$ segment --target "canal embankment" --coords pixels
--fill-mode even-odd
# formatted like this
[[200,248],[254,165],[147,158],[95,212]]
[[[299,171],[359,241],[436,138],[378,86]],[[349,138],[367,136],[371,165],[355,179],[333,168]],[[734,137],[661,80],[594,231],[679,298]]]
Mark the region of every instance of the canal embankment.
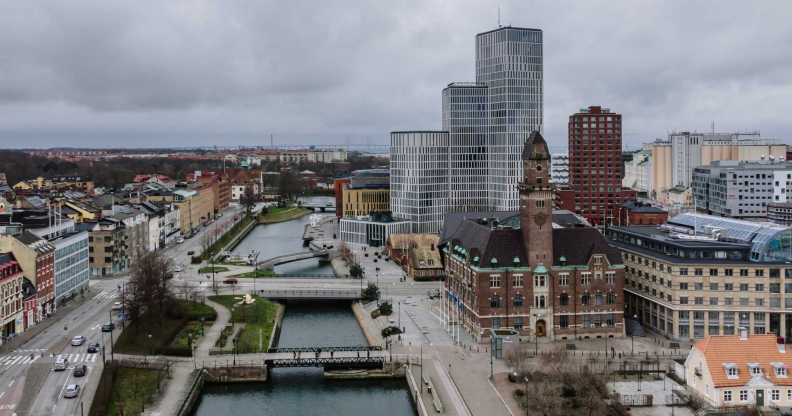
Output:
[[[369,346],[384,346],[385,342],[380,328],[371,316],[371,312],[377,307],[373,302],[368,304],[368,307],[362,303],[358,302],[352,304],[352,311],[366,339]],[[373,305],[373,309],[370,307]]]

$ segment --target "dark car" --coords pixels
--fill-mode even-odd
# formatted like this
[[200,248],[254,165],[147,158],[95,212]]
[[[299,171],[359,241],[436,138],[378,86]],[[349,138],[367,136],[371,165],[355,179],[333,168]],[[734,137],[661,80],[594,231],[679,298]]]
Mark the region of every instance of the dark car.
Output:
[[97,353],[99,348],[100,348],[100,344],[98,343],[94,343],[96,344],[90,344],[87,349],[87,352],[90,353]]
[[113,323],[109,323],[107,324],[103,324],[101,328],[101,331],[104,332],[111,332],[113,331],[115,327]]
[[87,366],[84,364],[80,365],[78,365],[74,367],[73,374],[74,377],[82,377],[86,375],[87,371]]
[[188,251],[187,254],[188,256],[192,256],[194,255],[194,251],[190,250],[192,251]]

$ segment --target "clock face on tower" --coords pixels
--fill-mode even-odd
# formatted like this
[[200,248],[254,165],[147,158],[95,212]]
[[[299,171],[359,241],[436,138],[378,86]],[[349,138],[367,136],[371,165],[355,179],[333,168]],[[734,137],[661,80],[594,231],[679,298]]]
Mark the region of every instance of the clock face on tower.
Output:
[[536,214],[535,214],[533,218],[536,225],[541,227],[541,226],[545,224],[547,220],[547,216],[544,212],[540,212]]

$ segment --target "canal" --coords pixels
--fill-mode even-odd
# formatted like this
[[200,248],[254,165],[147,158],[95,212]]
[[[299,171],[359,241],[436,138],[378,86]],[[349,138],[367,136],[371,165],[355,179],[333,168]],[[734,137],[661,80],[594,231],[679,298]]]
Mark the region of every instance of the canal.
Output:
[[[259,225],[251,231],[245,239],[239,243],[232,253],[246,258],[253,251],[260,251],[259,261],[287,254],[299,252],[304,250],[302,238],[305,225],[310,223],[311,214],[299,219],[275,224]],[[275,272],[281,274],[303,274],[307,275],[318,274],[333,275],[333,268],[328,264],[320,264],[316,258],[282,265],[275,267]],[[327,197],[306,198],[306,202],[324,204],[333,198]],[[322,214],[313,214],[319,216],[334,216],[332,212]]]
[[[320,369],[273,369],[270,374],[270,379],[267,383],[226,385],[207,385],[195,412],[195,416],[205,416],[223,414],[244,414],[288,416],[309,415],[338,416],[367,416],[374,413],[380,416],[395,416],[416,415],[405,381],[385,379],[367,380],[329,380],[324,378]],[[289,303],[286,307],[279,346],[286,347],[311,345],[324,346],[356,345],[365,344],[366,340],[354,316],[348,303],[311,302],[307,303]]]

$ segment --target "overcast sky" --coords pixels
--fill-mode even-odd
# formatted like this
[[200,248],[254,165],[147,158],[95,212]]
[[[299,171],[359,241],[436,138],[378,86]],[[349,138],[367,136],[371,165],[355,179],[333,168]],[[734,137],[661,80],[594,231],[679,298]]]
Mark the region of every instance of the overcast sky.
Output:
[[[269,134],[274,134],[276,143],[386,143],[391,129],[440,129],[441,90],[448,82],[474,80],[474,35],[497,27],[497,2],[448,0],[380,1],[251,0],[183,1],[105,0],[19,1],[0,1],[0,147],[256,145],[269,143]],[[717,130],[760,130],[764,135],[792,142],[792,5],[789,1],[521,1],[501,1],[501,23],[544,30],[545,135],[553,147],[566,147],[568,115],[585,106],[601,104],[623,114],[625,147],[633,147],[676,130],[709,130],[713,121]]]

